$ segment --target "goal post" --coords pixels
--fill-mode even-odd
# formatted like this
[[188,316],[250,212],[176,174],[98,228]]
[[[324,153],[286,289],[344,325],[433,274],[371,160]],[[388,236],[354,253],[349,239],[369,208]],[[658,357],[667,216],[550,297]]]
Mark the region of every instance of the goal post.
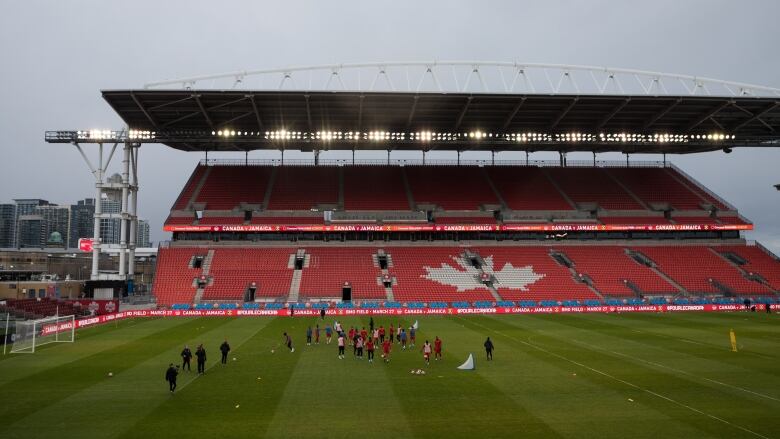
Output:
[[15,321],[15,330],[13,336],[13,344],[11,349],[11,353],[34,353],[37,347],[47,344],[52,343],[73,342],[75,338],[75,315],[67,316],[54,316],[35,320],[19,321]]

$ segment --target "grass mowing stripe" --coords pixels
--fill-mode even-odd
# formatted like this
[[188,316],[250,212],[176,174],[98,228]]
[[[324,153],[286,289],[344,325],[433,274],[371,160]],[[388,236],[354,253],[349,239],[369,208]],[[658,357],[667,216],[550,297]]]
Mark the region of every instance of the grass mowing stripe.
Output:
[[[224,367],[217,366],[169,398],[152,412],[125,431],[121,438],[148,438],[161,437],[160,432],[170,432],[172,420],[186,426],[186,432],[194,432],[203,437],[260,437],[264,435],[291,374],[293,368],[299,357],[298,352],[292,354],[285,350],[270,354],[270,347],[281,341],[281,333],[288,328],[284,318],[253,319],[249,318],[232,319],[244,330],[252,331],[253,335],[230,352],[230,359],[235,355],[239,360]],[[219,354],[216,346],[211,348],[210,357],[218,362]],[[227,333],[228,340],[233,336]]]
[[[119,434],[130,426],[146,413],[170,397],[167,391],[167,383],[162,380],[163,373],[169,362],[177,362],[183,343],[204,342],[213,349],[224,337],[224,327],[232,322],[228,319],[197,319],[198,325],[189,333],[184,334],[187,338],[172,340],[162,338],[156,342],[165,345],[166,350],[146,357],[144,361],[124,371],[73,394],[58,403],[42,409],[14,424],[7,433],[11,437],[23,437],[33,430],[39,438],[87,437],[92,438],[111,438]],[[39,431],[39,426],[44,423],[58,427]],[[73,407],[83,407],[84,409],[74,411]]]
[[[730,365],[741,370],[752,372],[758,371],[776,380],[780,373],[774,365],[777,360],[774,356],[765,353],[780,348],[777,342],[765,352],[747,351],[740,348],[738,357],[730,353],[728,333],[722,333],[700,332],[693,323],[687,326],[680,325],[674,321],[680,316],[672,314],[658,317],[654,320],[636,319],[631,316],[623,318],[614,315],[584,316],[578,317],[601,325],[609,325],[623,337],[644,337],[649,344],[654,341],[670,341],[674,344],[665,344],[666,349],[703,359],[715,361]],[[700,337],[689,342],[689,338],[681,338],[679,334],[694,336]],[[674,336],[657,332],[670,330],[667,328],[674,328]],[[723,341],[719,343],[709,341],[716,338]],[[625,329],[630,329],[631,334],[624,333]],[[642,330],[637,330],[637,325],[641,325]],[[664,318],[659,323],[658,318]],[[738,334],[738,344],[741,339]]]
[[[581,316],[577,315],[564,320],[555,320],[559,324],[576,328],[580,337],[584,335],[581,331],[596,333],[602,341],[607,337],[614,343],[632,343],[641,348],[641,352],[645,352],[645,348],[650,348],[661,351],[658,353],[674,353],[687,358],[677,358],[678,361],[685,361],[689,364],[692,359],[707,362],[700,368],[703,373],[712,371],[716,366],[728,365],[730,369],[729,377],[745,376],[745,372],[750,372],[751,378],[758,374],[765,375],[756,371],[756,367],[748,368],[744,366],[737,367],[727,363],[713,359],[705,359],[692,355],[687,351],[677,349],[673,350],[667,347],[662,347],[653,342],[658,339],[651,339],[642,335],[636,336],[633,331],[627,333],[623,330],[620,337],[613,336],[609,329],[613,329],[615,325],[600,322],[589,316]],[[685,371],[671,366],[628,354],[601,347],[568,337],[569,341],[577,343],[591,349],[598,349],[628,359],[650,365],[713,384],[780,403],[780,398],[739,386]],[[764,376],[760,379],[765,387],[767,379],[776,380],[776,377]],[[774,363],[765,365],[770,369],[774,369]],[[732,352],[720,352],[726,355],[733,356]],[[751,358],[747,361],[755,362],[755,358]],[[575,323],[581,320],[581,324]]]
[[[684,314],[670,313],[629,313],[625,318],[620,320],[624,324],[629,324],[634,320],[656,325],[658,329],[646,331],[654,335],[684,342],[705,345],[715,349],[729,348],[729,330],[734,328],[737,335],[738,342],[743,345],[741,351],[745,354],[763,358],[780,359],[780,357],[766,352],[771,351],[767,347],[777,347],[777,341],[767,343],[765,339],[756,339],[750,336],[750,331],[746,329],[750,323],[746,324],[744,317],[739,320],[734,319],[733,314],[723,313],[722,318],[729,323],[716,326],[702,325],[700,321],[694,321],[690,323],[680,321],[686,317],[695,319],[705,313],[688,313]],[[765,348],[765,352],[758,352],[752,349],[747,349],[742,341],[753,338],[753,344],[757,343]],[[677,329],[682,329],[697,336],[699,340],[666,334],[666,332],[678,333]],[[707,340],[716,336],[719,342],[702,342],[702,339]]]
[[[117,321],[113,324],[97,326],[76,330],[74,343],[55,343],[44,345],[36,349],[36,354],[8,354],[2,357],[4,361],[0,362],[0,384],[34,373],[41,367],[47,368],[74,361],[87,355],[92,355],[98,349],[106,350],[116,346],[116,333],[124,333],[128,339],[136,338],[141,334],[146,335],[171,325],[160,324],[160,319],[152,318],[147,319],[132,319]],[[46,358],[45,363],[39,360],[44,351]]]
[[670,371],[696,379],[706,381],[721,386],[777,402],[780,402],[780,398],[778,398],[738,386],[725,383],[705,377],[697,375],[675,368],[631,355],[618,352],[605,348],[597,346],[574,339],[568,339],[572,342],[593,350],[600,350],[634,361],[639,362]]
[[[173,328],[161,326],[155,333],[134,339],[113,348],[101,351],[72,362],[44,370],[30,376],[0,386],[0,392],[10,401],[15,403],[0,406],[0,432],[5,437],[11,427],[15,424],[36,413],[94,385],[109,379],[106,374],[111,371],[116,375],[147,360],[150,355],[155,355],[169,349],[170,344],[193,332],[195,327],[203,325],[200,319],[177,323]],[[46,362],[46,357],[40,355],[39,361]]]
[[[321,344],[305,346],[305,328],[309,325],[314,329],[317,323],[329,323],[313,317],[295,319],[302,324],[296,326],[296,355],[300,355],[266,433],[267,437],[303,438],[312,437],[366,437],[387,438],[410,437],[414,434],[397,400],[392,393],[392,387],[384,370],[386,366],[377,354],[374,363],[369,363],[365,351],[362,361],[354,357],[352,346],[347,346],[345,359],[338,359],[337,339],[333,340],[330,345],[324,344],[324,330],[321,325]],[[368,319],[347,318],[340,319],[345,327],[355,326],[368,328]]]
[[[557,433],[542,420],[534,416],[478,372],[459,371],[454,368],[463,360],[454,358],[445,346],[442,362],[433,361],[430,367],[423,367],[422,354],[418,352],[427,337],[431,342],[435,334],[424,325],[442,317],[431,317],[423,321],[417,335],[418,346],[411,352],[399,352],[396,343],[391,362],[386,369],[395,396],[399,401],[417,437],[503,437],[517,435],[519,431],[526,437],[557,437]],[[423,377],[410,374],[410,369],[424,368],[428,373]],[[411,323],[407,320],[400,320],[406,328]],[[438,379],[439,374],[446,378]]]
[[518,338],[498,330],[484,325],[476,321],[470,323],[497,334],[505,338],[556,358],[562,361],[573,364],[581,368],[627,386],[641,392],[648,394],[674,405],[711,419],[755,437],[769,439],[768,437],[740,425],[731,422],[727,420],[699,409],[690,405],[683,403],[645,387],[635,384],[606,372],[587,365],[583,363],[530,342],[522,340]]

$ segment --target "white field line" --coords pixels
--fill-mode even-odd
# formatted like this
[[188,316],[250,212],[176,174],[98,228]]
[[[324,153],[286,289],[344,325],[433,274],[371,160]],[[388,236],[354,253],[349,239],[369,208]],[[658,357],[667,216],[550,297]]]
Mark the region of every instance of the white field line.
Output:
[[644,359],[593,345],[574,339],[567,339],[570,341],[593,350],[598,350],[616,355],[625,358],[675,372],[679,374],[703,380],[715,384],[754,395],[760,397],[768,399],[776,402],[780,402],[780,398],[775,397],[757,392],[741,387],[687,372],[676,368]]
[[616,377],[610,374],[586,365],[577,361],[514,337],[475,322],[470,321],[475,325],[479,326],[509,339],[570,363],[621,383],[635,389],[646,393],[671,403],[735,428],[763,439],[770,439],[765,436],[741,426],[683,403],[677,401],[669,397]]

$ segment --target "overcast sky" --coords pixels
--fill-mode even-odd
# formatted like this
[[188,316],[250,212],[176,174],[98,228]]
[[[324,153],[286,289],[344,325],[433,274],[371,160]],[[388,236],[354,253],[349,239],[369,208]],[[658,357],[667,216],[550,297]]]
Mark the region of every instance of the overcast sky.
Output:
[[[780,0],[535,1],[308,1],[124,1],[0,0],[0,203],[17,198],[42,198],[63,204],[94,195],[94,181],[73,146],[44,144],[43,136],[46,129],[122,128],[122,123],[100,96],[100,89],[141,88],[145,82],[209,73],[299,65],[380,61],[479,60],[597,65],[687,74],[780,87],[780,26]],[[740,149],[729,155],[718,152],[671,158],[674,163],[733,204],[756,225],[757,231],[748,235],[780,253],[780,193],[771,186],[780,182],[780,150]],[[201,154],[182,152],[150,144],[141,149],[139,215],[151,222],[153,241],[170,238],[162,229],[162,222]],[[531,158],[553,158],[540,153]],[[249,157],[261,158],[259,151]]]

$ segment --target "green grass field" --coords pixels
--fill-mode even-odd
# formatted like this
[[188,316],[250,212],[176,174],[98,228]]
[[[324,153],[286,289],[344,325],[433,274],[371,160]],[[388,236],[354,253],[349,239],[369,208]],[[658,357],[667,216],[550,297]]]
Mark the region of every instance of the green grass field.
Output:
[[[346,360],[338,360],[336,344],[305,346],[304,327],[319,321],[312,318],[216,318],[136,319],[79,331],[74,344],[47,345],[37,352],[0,358],[0,439],[22,438],[315,437],[578,437],[688,437],[780,437],[780,319],[775,315],[738,313],[702,314],[623,314],[437,317],[419,318],[418,346],[437,335],[444,340],[444,359],[425,367],[418,349],[402,352],[395,348],[391,364],[353,360],[349,346]],[[182,345],[204,343],[210,355],[205,376],[182,372],[175,395],[171,395],[163,378],[168,363],[177,361]],[[219,365],[218,346],[226,336],[233,348],[228,366]],[[483,340],[490,335],[496,346],[494,362],[484,362]],[[296,352],[278,348],[283,330],[293,333]],[[471,351],[477,359],[477,371],[455,370]],[[740,352],[730,352],[729,328],[736,331]],[[368,326],[368,318],[343,318],[344,325]],[[426,368],[425,376],[409,374],[416,368]],[[407,326],[416,319],[392,319]],[[392,320],[380,317],[374,320],[387,326]]]

